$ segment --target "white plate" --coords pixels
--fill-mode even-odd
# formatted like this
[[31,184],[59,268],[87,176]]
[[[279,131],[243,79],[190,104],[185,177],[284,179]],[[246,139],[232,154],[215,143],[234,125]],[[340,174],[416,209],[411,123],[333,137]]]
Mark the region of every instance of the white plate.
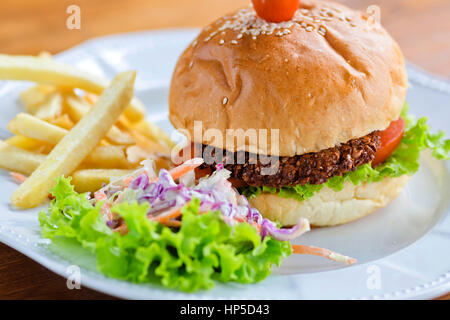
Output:
[[[308,256],[291,256],[266,280],[254,285],[218,284],[213,290],[186,294],[153,285],[139,285],[106,278],[95,270],[95,261],[90,255],[69,243],[61,247],[43,245],[40,239],[40,229],[37,219],[38,209],[23,211],[14,210],[9,204],[10,195],[16,186],[9,178],[5,171],[0,171],[0,240],[62,276],[69,276],[66,272],[69,265],[78,264],[82,269],[82,285],[116,296],[125,298],[170,299],[278,299],[432,298],[450,292],[450,227],[449,206],[450,183],[448,163],[424,155],[420,170],[410,181],[405,191],[389,206],[370,216],[350,224],[331,228],[316,229],[302,237],[299,242],[331,249],[358,259],[358,264],[348,267],[318,257]],[[168,87],[172,71],[178,56],[196,34],[196,30],[172,30],[118,35],[92,40],[58,55],[58,59],[78,66],[83,69],[111,78],[119,71],[137,69],[136,95],[148,105],[148,117],[169,132],[174,131],[167,119],[167,103]],[[449,131],[450,107],[450,84],[434,78],[410,65],[408,69],[411,86],[408,97],[412,113],[418,116],[427,115],[432,128]],[[6,124],[21,110],[18,100],[18,93],[31,84],[4,81],[0,86],[0,100],[3,104],[0,119],[0,138],[7,138]]]

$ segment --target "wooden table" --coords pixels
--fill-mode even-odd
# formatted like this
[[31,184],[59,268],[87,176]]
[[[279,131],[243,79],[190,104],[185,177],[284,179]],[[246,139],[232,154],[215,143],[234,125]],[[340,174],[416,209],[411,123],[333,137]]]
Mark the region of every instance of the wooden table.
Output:
[[[36,54],[44,50],[54,53],[59,52],[90,38],[113,33],[160,28],[196,27],[203,26],[217,17],[247,4],[250,0],[110,0],[106,1],[102,0],[1,0],[0,5],[0,52],[16,54]],[[378,4],[382,10],[381,17],[383,25],[399,43],[407,59],[429,71],[448,79],[450,75],[450,42],[448,36],[450,32],[450,1],[446,0],[341,0],[352,7],[364,10],[369,4]],[[84,288],[77,290],[67,290],[65,279],[56,275],[19,253],[0,243],[0,299],[108,299],[112,297]],[[66,29],[66,8],[72,4],[77,4],[81,9],[81,30]],[[445,298],[450,299],[448,294]]]

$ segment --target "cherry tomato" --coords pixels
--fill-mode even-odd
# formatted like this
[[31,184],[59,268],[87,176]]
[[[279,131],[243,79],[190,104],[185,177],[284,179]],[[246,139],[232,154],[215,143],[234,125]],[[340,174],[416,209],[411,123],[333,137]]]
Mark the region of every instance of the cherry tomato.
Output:
[[279,22],[291,20],[294,15],[297,9],[299,8],[300,0],[252,0],[253,6],[259,17],[269,22]]
[[401,117],[397,120],[392,122],[391,123],[388,128],[381,132],[380,136],[380,140],[381,144],[379,149],[378,149],[372,162],[372,167],[383,162],[389,157],[396,148],[400,142],[402,138],[405,127],[405,121]]

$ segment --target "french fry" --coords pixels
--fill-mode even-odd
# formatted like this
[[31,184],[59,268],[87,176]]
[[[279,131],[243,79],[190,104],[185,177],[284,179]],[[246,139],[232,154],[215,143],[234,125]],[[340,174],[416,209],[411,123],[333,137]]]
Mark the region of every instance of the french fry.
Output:
[[75,171],[72,175],[72,181],[71,181],[74,186],[76,191],[81,193],[84,192],[92,192],[96,191],[100,189],[104,183],[107,184],[112,180],[129,174],[133,172],[133,170],[117,169],[84,169]]
[[24,113],[19,113],[7,126],[10,131],[18,135],[22,135],[31,138],[49,143],[55,145],[65,136],[67,135],[69,131],[49,123],[31,115]]
[[126,151],[127,160],[131,163],[133,164],[137,164],[141,162],[143,160],[148,158],[153,160],[154,154],[151,153],[136,145],[134,145],[127,148]]
[[33,151],[42,146],[46,144],[41,141],[20,135],[16,135],[5,140],[5,142],[12,146],[14,146],[25,150],[32,151]]
[[[17,207],[26,208],[34,207],[44,202],[47,197],[48,192],[54,184],[57,177],[63,175],[70,175],[92,151],[115,122],[123,111],[128,105],[133,95],[133,88],[135,77],[135,72],[123,72],[116,76],[109,86],[104,91],[101,95],[99,100],[87,115],[80,120],[70,132],[55,147],[40,166],[36,169],[28,179],[16,189],[11,198],[12,203]],[[39,64],[33,66],[38,67]]]
[[84,100],[90,104],[93,105],[97,102],[98,98],[98,95],[88,92],[86,92],[84,96]]
[[[65,87],[79,88],[97,94],[101,94],[108,85],[108,81],[99,77],[87,73],[69,65],[47,58],[28,56],[15,56],[0,54],[0,79],[5,80],[16,80],[31,81]],[[145,109],[139,99],[133,98],[129,106],[126,110],[124,114],[128,117],[130,121],[135,122],[144,118],[145,114]]]
[[33,150],[32,151],[43,154],[48,155],[52,150],[54,146],[55,145],[53,145],[46,143]]
[[57,92],[50,94],[47,98],[41,105],[37,106],[37,110],[33,114],[38,118],[46,120],[53,119],[57,118],[57,117],[61,116],[62,112],[62,97],[60,93]]
[[[101,145],[96,147],[95,147],[91,154],[84,160],[84,164],[90,168],[114,168],[125,169],[136,166],[128,161],[125,152],[124,147],[120,146],[106,145]],[[51,150],[53,146],[43,142],[25,136],[17,135],[0,142],[2,144],[6,143],[17,148],[38,153],[47,153]]]
[[160,142],[162,142],[170,148],[174,147],[176,145],[175,144],[165,132],[160,128],[154,124],[145,120],[142,120],[134,124],[132,124],[132,128],[136,131],[150,139],[156,142],[162,143]]
[[117,126],[116,126],[111,127],[111,128],[106,135],[106,138],[112,143],[118,145],[131,145],[136,143],[136,142],[132,135],[125,131],[120,130]]
[[139,99],[135,98],[133,98],[130,107],[126,108],[124,111],[124,116],[132,122],[137,122],[145,118],[145,106]]
[[128,162],[125,153],[124,147],[120,146],[109,145],[107,146],[99,146],[95,148],[89,156],[85,159],[83,163],[92,168],[113,168],[126,169],[134,166]]
[[14,146],[8,144],[3,141],[0,141],[0,167],[12,171],[22,173],[26,175],[30,175],[45,159],[45,155],[43,155],[18,148]]
[[74,123],[67,114],[64,114],[54,119],[48,120],[48,122],[64,129],[69,130],[74,126]]
[[71,119],[76,122],[80,121],[83,116],[88,113],[91,107],[86,101],[76,96],[67,96],[65,100],[65,101],[67,107],[67,111]]
[[[76,121],[79,121],[85,114],[89,112],[90,108],[89,104],[84,100],[77,97],[73,97],[69,96],[66,100],[69,114],[70,114],[70,117]],[[118,145],[131,145],[136,143],[133,137],[128,133],[119,129],[117,126],[113,126],[107,133],[106,138],[112,143]]]
[[136,144],[143,149],[150,153],[170,154],[170,150],[167,146],[163,145],[160,144],[148,138],[144,135],[134,130],[129,131],[129,132],[134,139],[136,140]]
[[40,105],[44,103],[48,96],[50,94],[56,90],[53,86],[45,85],[36,85],[20,93],[20,100],[23,105],[28,113],[35,114],[37,111]]
[[134,145],[127,148],[126,151],[127,159],[130,164],[139,164],[142,160],[149,159],[153,159],[157,168],[170,169],[173,165],[169,156],[149,152],[136,145]]

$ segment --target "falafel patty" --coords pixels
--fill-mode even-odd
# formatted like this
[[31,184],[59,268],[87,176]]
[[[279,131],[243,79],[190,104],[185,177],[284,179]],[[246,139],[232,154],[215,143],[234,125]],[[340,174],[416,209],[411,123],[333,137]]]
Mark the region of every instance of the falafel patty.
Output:
[[313,153],[308,153],[291,157],[279,157],[272,163],[262,163],[256,154],[245,152],[231,152],[205,145],[202,146],[202,155],[208,154],[210,159],[220,159],[221,161],[209,162],[205,158],[205,163],[200,167],[204,169],[210,168],[213,172],[216,163],[223,163],[225,168],[231,172],[231,177],[236,179],[250,186],[266,186],[279,188],[285,186],[289,186],[311,184],[320,184],[324,183],[334,176],[339,176],[347,172],[356,170],[358,166],[368,163],[372,161],[378,148],[380,147],[380,131],[374,131],[366,136],[348,141],[348,142],[335,147],[326,149]]

